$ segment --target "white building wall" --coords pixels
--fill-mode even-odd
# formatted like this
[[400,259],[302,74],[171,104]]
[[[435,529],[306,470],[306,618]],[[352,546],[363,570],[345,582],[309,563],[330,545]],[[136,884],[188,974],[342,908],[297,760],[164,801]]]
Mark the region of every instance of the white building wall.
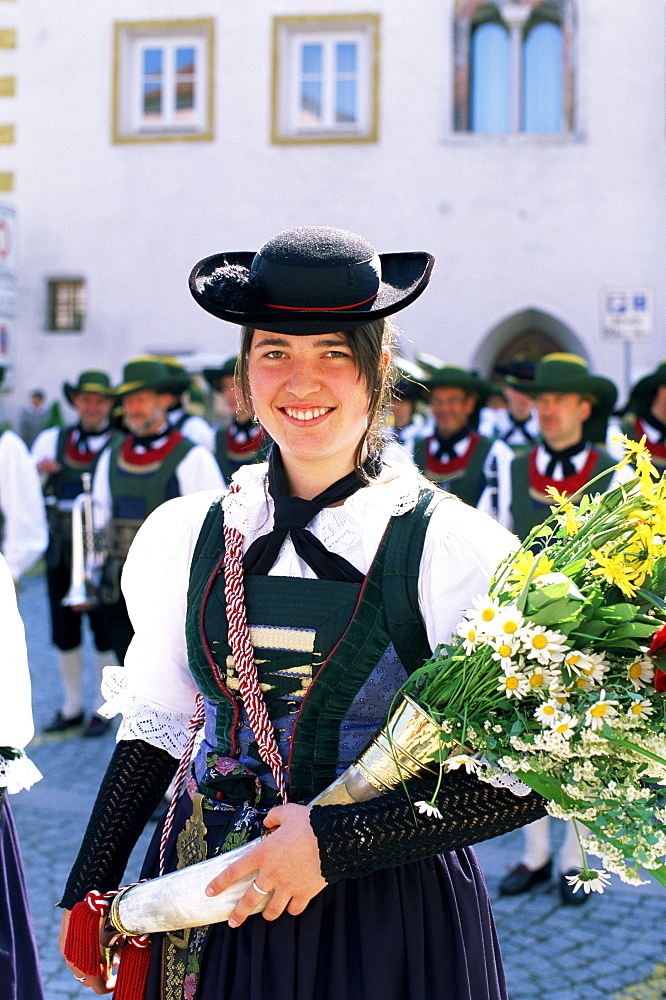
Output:
[[[633,377],[654,368],[665,354],[665,211],[664,0],[578,0],[576,51],[577,129],[571,136],[483,136],[452,133],[453,1],[309,0],[306,5],[282,0],[114,0],[113,4],[76,0],[16,0],[1,12],[19,28],[16,144],[5,157],[15,171],[15,191],[2,199],[18,208],[20,230],[19,315],[13,353],[13,393],[4,403],[7,416],[15,416],[32,386],[42,385],[51,399],[84,367],[102,366],[118,380],[124,360],[151,349],[234,352],[237,330],[206,315],[190,298],[186,278],[195,260],[224,249],[254,249],[280,229],[299,224],[335,225],[361,232],[381,250],[428,249],[438,260],[427,294],[399,317],[406,355],[423,348],[451,363],[488,368],[515,313],[547,314],[569,334],[565,347],[586,352],[592,368],[617,380],[623,396],[623,347],[601,339],[598,295],[605,286],[643,285],[655,291],[656,336],[633,349]],[[375,144],[283,146],[270,144],[273,15],[349,12],[381,13],[380,140]],[[214,17],[215,21],[215,129],[213,142],[112,144],[113,21]],[[71,275],[86,277],[89,316],[83,333],[45,333],[46,278]]]

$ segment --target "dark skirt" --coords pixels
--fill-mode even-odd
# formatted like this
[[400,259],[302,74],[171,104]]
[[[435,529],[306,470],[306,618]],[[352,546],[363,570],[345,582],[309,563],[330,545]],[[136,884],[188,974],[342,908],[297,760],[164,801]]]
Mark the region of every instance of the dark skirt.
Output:
[[11,811],[5,798],[0,811],[0,997],[4,1000],[43,1000],[44,995],[35,940],[32,925],[18,839]]
[[[507,995],[499,946],[484,879],[472,849],[464,849],[406,865],[381,870],[363,878],[342,880],[325,888],[298,917],[285,913],[272,923],[256,914],[237,929],[231,929],[226,922],[212,926],[203,954],[201,984],[195,1000],[506,1000]],[[160,986],[162,935],[154,935],[146,1000],[162,1000]],[[141,876],[154,877],[158,871],[159,827],[149,849]],[[191,810],[189,800],[180,799],[171,844]],[[229,825],[229,813],[204,813],[210,834],[215,823]],[[173,849],[168,853],[166,870],[175,867]]]

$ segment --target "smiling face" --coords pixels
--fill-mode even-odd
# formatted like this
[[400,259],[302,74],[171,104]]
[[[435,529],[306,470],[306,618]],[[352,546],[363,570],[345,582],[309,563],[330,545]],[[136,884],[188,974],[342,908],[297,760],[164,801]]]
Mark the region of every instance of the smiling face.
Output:
[[450,437],[460,431],[467,425],[476,405],[476,396],[465,391],[461,388],[450,386],[440,386],[432,389],[430,396],[430,407],[439,434],[443,437]]
[[78,412],[82,429],[88,433],[100,431],[107,426],[111,410],[113,406],[113,398],[97,392],[79,391],[74,394],[72,398],[73,405]]
[[259,420],[279,446],[291,487],[302,496],[323,484],[322,489],[354,469],[356,450],[367,428],[369,403],[369,394],[365,379],[360,375],[345,333],[305,336],[285,335],[256,330],[253,335],[248,358],[248,377],[255,412]]

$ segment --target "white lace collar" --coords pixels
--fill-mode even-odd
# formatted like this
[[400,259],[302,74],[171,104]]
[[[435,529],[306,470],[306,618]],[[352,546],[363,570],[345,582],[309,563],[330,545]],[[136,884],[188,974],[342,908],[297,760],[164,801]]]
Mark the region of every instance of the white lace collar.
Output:
[[[365,519],[388,521],[389,517],[401,515],[414,508],[418,500],[419,479],[416,473],[404,472],[385,465],[380,480],[357,491],[340,506],[323,509],[312,521],[310,529],[331,552],[342,552],[359,540]],[[274,503],[267,490],[267,463],[242,466],[234,475],[232,481],[240,487],[239,491],[228,493],[222,502],[226,523],[248,538],[253,539],[273,529]]]

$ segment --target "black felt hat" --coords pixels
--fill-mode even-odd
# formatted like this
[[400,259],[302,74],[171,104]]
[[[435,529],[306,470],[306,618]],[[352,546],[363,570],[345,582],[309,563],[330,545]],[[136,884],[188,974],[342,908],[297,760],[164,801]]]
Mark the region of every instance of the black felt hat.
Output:
[[515,360],[505,364],[496,366],[494,371],[503,376],[507,384],[513,388],[518,390],[525,389],[533,384],[536,372],[536,362],[529,360]]
[[221,319],[240,325],[294,335],[322,334],[352,329],[401,310],[419,296],[429,282],[435,258],[424,252],[378,254],[369,242],[350,232],[326,227],[303,227],[282,232],[263,245],[258,252],[232,252],[215,254],[198,262],[190,273],[189,284],[192,295],[204,309]]

